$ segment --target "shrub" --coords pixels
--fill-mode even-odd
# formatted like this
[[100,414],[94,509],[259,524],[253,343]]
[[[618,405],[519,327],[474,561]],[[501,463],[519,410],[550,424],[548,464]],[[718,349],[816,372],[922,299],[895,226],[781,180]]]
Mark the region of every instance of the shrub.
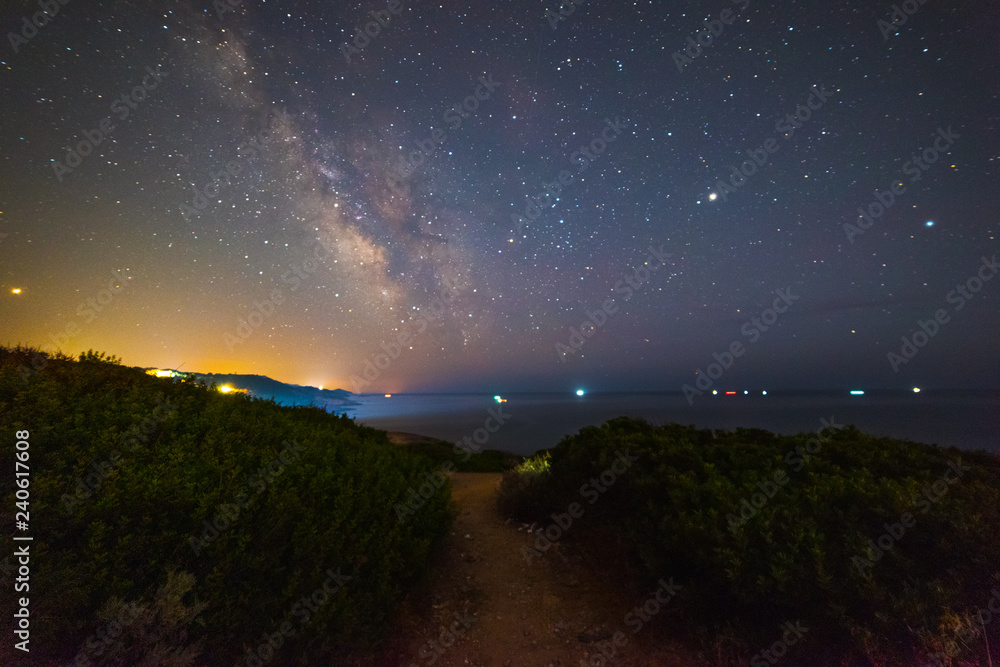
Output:
[[527,523],[540,520],[553,508],[553,499],[550,486],[550,452],[544,451],[522,461],[513,469],[504,473],[497,498],[497,507],[502,514]]
[[[774,627],[789,619],[802,619],[849,652],[891,656],[906,663],[948,641],[948,618],[974,613],[987,604],[991,590],[1000,584],[996,545],[1000,543],[1000,463],[990,455],[866,435],[853,427],[784,437],[757,429],[713,432],[674,424],[660,427],[621,417],[564,439],[552,450],[548,473],[510,474],[504,480],[501,509],[523,521],[544,520],[548,512],[578,498],[579,485],[607,468],[616,450],[628,451],[639,459],[587,512],[587,525],[628,545],[627,562],[606,564],[623,569],[640,562],[643,577],[652,582],[668,573],[686,586],[678,599],[689,619],[710,638],[733,626],[743,626],[748,646],[767,646]],[[941,494],[930,491],[954,461],[969,468]],[[873,548],[888,525],[897,533],[889,549]],[[897,526],[908,511],[916,522],[901,535]],[[1000,639],[1000,621],[988,630],[992,646]],[[593,534],[583,530],[566,534],[570,541]],[[788,481],[767,486],[780,473]],[[742,503],[752,497],[756,504],[748,511]],[[769,492],[755,497],[763,485]]]
[[[122,599],[148,611],[130,626],[120,646],[122,664],[171,658],[177,665],[196,658],[198,664],[234,664],[288,621],[294,630],[269,664],[290,664],[293,659],[328,662],[330,656],[374,644],[394,604],[422,572],[434,545],[448,531],[453,515],[447,490],[430,498],[415,518],[401,525],[391,508],[433,468],[431,461],[390,444],[385,433],[311,407],[284,407],[239,395],[224,395],[196,382],[153,377],[99,354],[86,353],[80,362],[27,350],[0,348],[0,432],[30,431],[32,543],[32,615],[47,620],[32,628],[32,659],[44,665],[71,661]],[[323,587],[331,571],[351,578],[322,604],[304,614],[301,601]],[[14,490],[8,475],[3,480],[0,519],[13,523]]]

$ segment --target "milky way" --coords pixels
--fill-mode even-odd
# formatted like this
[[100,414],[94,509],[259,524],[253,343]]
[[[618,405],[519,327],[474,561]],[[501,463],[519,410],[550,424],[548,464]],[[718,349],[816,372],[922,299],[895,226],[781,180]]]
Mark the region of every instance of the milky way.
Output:
[[[946,298],[998,251],[996,12],[929,1],[892,26],[892,3],[793,3],[771,8],[748,0],[684,3],[549,3],[526,1],[465,4],[288,2],[167,2],[155,10],[131,1],[104,8],[72,0],[34,31],[27,29],[38,3],[4,5],[0,210],[0,344],[23,343],[75,353],[92,347],[123,355],[127,364],[266,374],[285,381],[347,388],[380,353],[393,357],[364,390],[511,389],[678,389],[735,341],[748,342],[741,330],[789,288],[798,297],[728,371],[727,379],[754,386],[995,386],[999,282],[986,280],[962,311],[952,312]],[[891,365],[904,340],[943,307],[953,317],[911,361]],[[112,277],[126,285],[91,308]],[[588,335],[580,346],[568,343],[582,327]]]

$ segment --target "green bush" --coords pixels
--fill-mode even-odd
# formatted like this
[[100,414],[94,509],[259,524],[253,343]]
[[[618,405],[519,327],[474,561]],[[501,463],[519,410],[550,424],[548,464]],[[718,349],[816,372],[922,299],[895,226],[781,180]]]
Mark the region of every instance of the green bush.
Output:
[[[22,349],[0,349],[0,431],[8,436],[18,429],[30,430],[32,565],[32,615],[46,620],[33,627],[31,656],[38,664],[67,663],[83,652],[97,664],[162,659],[169,654],[179,664],[233,664],[289,621],[294,632],[268,664],[303,663],[369,647],[376,641],[395,603],[422,572],[434,545],[449,529],[453,514],[449,492],[435,494],[410,521],[400,524],[392,508],[433,469],[432,461],[390,444],[385,433],[311,407],[284,407],[239,395],[224,395],[195,382],[156,378],[95,353],[85,353],[79,362]],[[122,599],[145,610],[174,609],[170,614],[148,612],[112,645],[103,646],[92,638]],[[307,616],[299,602],[325,584],[330,570],[351,578]],[[9,473],[3,478],[1,519],[13,523],[14,491]],[[183,585],[172,583],[173,603],[161,602],[173,571]],[[146,638],[148,651],[129,645],[136,636]],[[179,609],[196,610],[188,619]]]
[[533,522],[547,515],[554,506],[555,500],[552,495],[551,478],[549,467],[550,455],[546,450],[523,461],[513,469],[504,473],[497,498],[497,505],[500,513],[526,523]]
[[[580,485],[609,467],[619,449],[639,458],[600,498],[564,539],[592,537],[594,530],[627,545],[629,562],[612,564],[624,568],[638,561],[645,578],[673,576],[686,587],[678,599],[689,619],[710,638],[734,625],[745,628],[746,647],[768,646],[775,627],[788,619],[802,619],[845,650],[907,662],[938,648],[949,638],[948,619],[973,613],[986,606],[991,590],[1000,584],[1000,463],[990,455],[866,435],[853,427],[824,430],[821,435],[781,436],[755,429],[713,432],[675,424],[658,427],[623,417],[565,438],[552,450],[548,473],[508,476],[502,509],[522,520],[549,521],[548,515],[580,499]],[[783,473],[786,479],[747,521],[740,523],[741,503]],[[908,511],[916,522],[885,551],[870,546]],[[940,495],[932,490],[933,502],[922,496],[959,458],[968,469]],[[992,646],[1000,645],[1000,617],[988,629]],[[983,644],[981,639],[965,650],[973,657]]]
[[514,468],[518,463],[520,457],[510,453],[497,450],[484,450],[474,453],[442,440],[431,438],[424,438],[418,442],[402,445],[412,453],[427,457],[439,466],[447,461],[452,463],[456,472],[499,473]]

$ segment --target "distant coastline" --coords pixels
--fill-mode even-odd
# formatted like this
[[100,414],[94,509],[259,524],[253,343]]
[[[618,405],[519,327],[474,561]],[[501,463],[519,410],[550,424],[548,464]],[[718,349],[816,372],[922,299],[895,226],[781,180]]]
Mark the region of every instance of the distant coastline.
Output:
[[[678,423],[714,429],[760,428],[785,435],[814,430],[820,417],[834,418],[875,435],[971,450],[1000,451],[1000,390],[923,391],[918,394],[901,391],[871,391],[862,396],[851,396],[845,391],[768,391],[767,395],[706,396],[690,407],[680,392],[644,393],[590,393],[581,398],[567,393],[502,394],[508,399],[502,410],[512,418],[489,437],[484,446],[525,456],[555,445],[562,437],[576,433],[580,428],[620,416],[641,418],[655,424]],[[489,394],[434,394],[352,395],[352,400],[360,405],[345,408],[346,414],[362,424],[389,431],[404,431],[456,443],[483,425],[489,409],[498,407]]]

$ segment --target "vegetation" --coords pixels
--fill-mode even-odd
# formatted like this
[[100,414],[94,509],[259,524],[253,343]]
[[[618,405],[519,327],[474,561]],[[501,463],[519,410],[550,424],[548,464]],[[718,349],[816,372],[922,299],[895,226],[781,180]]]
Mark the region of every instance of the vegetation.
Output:
[[498,450],[484,450],[474,453],[468,450],[464,450],[448,442],[433,438],[422,438],[418,441],[405,446],[412,453],[428,458],[439,466],[446,462],[452,463],[456,472],[499,473],[515,468],[519,464],[520,457],[510,453]]
[[[224,395],[194,381],[152,377],[102,354],[84,353],[79,360],[29,350],[0,348],[0,433],[30,432],[31,619],[45,619],[32,625],[32,664],[184,665],[191,664],[329,664],[373,645],[393,607],[424,569],[434,544],[449,530],[454,511],[447,490],[435,494],[404,524],[392,509],[435,468],[432,461],[389,443],[385,433],[311,407],[287,407],[238,395]],[[9,468],[3,479],[0,518],[5,526],[14,525],[15,493]],[[12,664],[10,642],[5,644],[0,663]]]
[[[586,513],[561,538],[588,553],[604,553],[604,571],[627,571],[639,590],[661,577],[671,577],[684,587],[674,602],[712,656],[727,654],[743,663],[781,637],[781,624],[800,620],[811,632],[782,659],[783,664],[847,664],[849,660],[866,659],[875,664],[912,664],[936,658],[943,664],[987,663],[987,639],[995,659],[1000,642],[1000,613],[984,624],[977,615],[1000,584],[1000,462],[990,455],[871,436],[852,428],[828,428],[817,435],[782,436],[755,429],[713,432],[675,424],[657,427],[638,420],[619,418],[567,437],[548,453],[547,468],[540,459],[505,475],[498,501],[502,511],[521,520],[553,524],[552,513],[564,513],[571,502],[581,503]],[[611,468],[620,450],[638,459],[599,494],[588,487],[593,503],[581,498],[582,486]],[[595,548],[603,544],[617,544],[617,550]],[[772,664],[758,656],[756,664]]]

